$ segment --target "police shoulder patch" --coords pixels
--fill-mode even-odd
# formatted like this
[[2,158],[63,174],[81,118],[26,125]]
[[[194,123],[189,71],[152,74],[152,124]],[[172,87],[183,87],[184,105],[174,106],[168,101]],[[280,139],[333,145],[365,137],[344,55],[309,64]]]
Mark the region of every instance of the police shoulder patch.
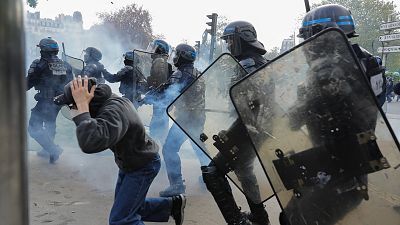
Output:
[[53,74],[54,75],[66,75],[67,73],[67,69],[65,65],[62,61],[58,61],[60,62],[56,62],[48,63],[50,71],[51,70]]

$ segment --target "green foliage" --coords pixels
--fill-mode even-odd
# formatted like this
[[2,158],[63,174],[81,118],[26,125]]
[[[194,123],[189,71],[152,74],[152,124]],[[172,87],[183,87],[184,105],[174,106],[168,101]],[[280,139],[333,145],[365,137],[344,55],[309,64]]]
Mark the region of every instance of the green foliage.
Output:
[[400,81],[400,76],[398,72],[386,72],[385,75],[387,77],[391,77],[393,79],[394,83],[399,83]]
[[[375,0],[322,0],[321,4],[313,5],[313,7],[326,4],[339,4],[351,10],[353,16],[356,24],[356,32],[361,36],[354,38],[352,38],[351,41],[358,44],[373,54],[377,54],[376,49],[381,46],[377,39],[382,33],[379,29],[380,24],[387,21],[389,15],[395,13],[395,5],[393,1]],[[389,57],[386,66],[390,69],[400,68],[400,62],[393,57],[394,55]],[[395,45],[395,42],[389,44],[391,45]]]
[[119,36],[129,42],[130,41],[140,45],[142,47],[146,47],[148,43],[152,41],[154,38],[152,27],[152,18],[149,12],[136,4],[132,4],[122,8],[115,12],[106,12],[98,13],[99,18],[101,19],[104,25],[113,27]]
[[37,6],[38,2],[38,0],[27,0],[27,3],[30,7],[35,8]]

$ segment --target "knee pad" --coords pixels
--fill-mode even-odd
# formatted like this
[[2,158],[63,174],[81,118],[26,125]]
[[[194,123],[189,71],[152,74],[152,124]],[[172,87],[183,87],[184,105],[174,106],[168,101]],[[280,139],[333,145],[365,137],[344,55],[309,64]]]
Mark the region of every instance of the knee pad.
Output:
[[227,191],[231,192],[231,190],[228,182],[226,177],[218,171],[217,167],[212,165],[210,166],[203,166],[201,167],[203,179],[204,183],[205,183],[208,190],[213,193],[221,191]]

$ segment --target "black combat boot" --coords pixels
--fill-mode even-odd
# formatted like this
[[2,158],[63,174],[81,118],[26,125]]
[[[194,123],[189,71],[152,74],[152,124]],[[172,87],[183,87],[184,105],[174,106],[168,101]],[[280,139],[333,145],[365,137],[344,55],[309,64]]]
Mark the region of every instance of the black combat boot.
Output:
[[202,166],[201,169],[202,169],[203,179],[205,183],[207,188],[211,193],[215,200],[225,220],[228,225],[251,225],[250,221],[248,220],[246,215],[241,212],[234,199],[231,189],[227,180],[224,175],[219,174],[215,166]]
[[257,204],[253,203],[250,199],[246,198],[250,209],[250,213],[247,216],[250,221],[258,224],[259,225],[270,225],[269,217],[267,211],[266,211],[264,206],[263,203],[259,203]]

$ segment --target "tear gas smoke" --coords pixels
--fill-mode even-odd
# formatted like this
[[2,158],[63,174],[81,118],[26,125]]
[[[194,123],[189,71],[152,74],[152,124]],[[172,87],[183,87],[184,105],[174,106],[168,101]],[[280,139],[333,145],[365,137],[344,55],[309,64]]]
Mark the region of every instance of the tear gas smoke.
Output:
[[[83,59],[83,50],[88,47],[96,47],[101,51],[103,56],[101,62],[109,72],[116,73],[124,67],[123,60],[123,54],[128,51],[141,48],[133,39],[129,44],[114,35],[113,28],[102,25],[96,25],[87,30],[82,30],[75,32],[53,32],[46,28],[42,28],[41,32],[34,32],[35,28],[31,26],[38,26],[33,24],[25,24],[32,27],[26,30],[26,68],[29,68],[30,63],[34,60],[40,58],[40,50],[36,46],[42,38],[51,37],[57,41],[60,47],[59,58],[61,58],[62,52],[62,42],[65,46],[65,52],[70,56]],[[93,155],[86,155],[80,151],[75,134],[75,125],[70,121],[65,118],[59,113],[56,123],[56,136],[54,142],[65,150],[57,163],[67,167],[74,171],[78,171],[78,175],[83,178],[91,185],[100,190],[107,191],[113,189],[116,181],[117,168],[114,164],[113,154],[109,150]],[[150,105],[143,105],[138,111],[145,125],[149,123],[152,114]],[[190,162],[190,168],[198,168],[198,170],[188,171],[184,171],[184,174],[197,174],[194,180],[191,176],[186,179],[187,183],[192,182],[194,186],[198,186],[198,177],[200,174],[200,165],[194,166]],[[166,98],[163,104],[169,104],[179,94],[177,88],[171,88],[166,93]],[[37,91],[32,88],[27,94],[27,108],[30,109],[34,107],[36,102],[33,98]],[[192,151],[186,151],[187,148],[192,148],[189,143],[185,143],[182,148],[182,155],[185,160],[189,160],[195,157]],[[28,151],[41,151],[41,146],[30,137],[28,137]],[[119,83],[108,84],[112,89],[114,94],[121,95],[118,90]],[[165,172],[161,171],[160,174],[165,180]],[[30,119],[30,110],[27,110],[27,118]],[[154,185],[161,185],[159,182]],[[163,184],[162,188],[168,184]]]

